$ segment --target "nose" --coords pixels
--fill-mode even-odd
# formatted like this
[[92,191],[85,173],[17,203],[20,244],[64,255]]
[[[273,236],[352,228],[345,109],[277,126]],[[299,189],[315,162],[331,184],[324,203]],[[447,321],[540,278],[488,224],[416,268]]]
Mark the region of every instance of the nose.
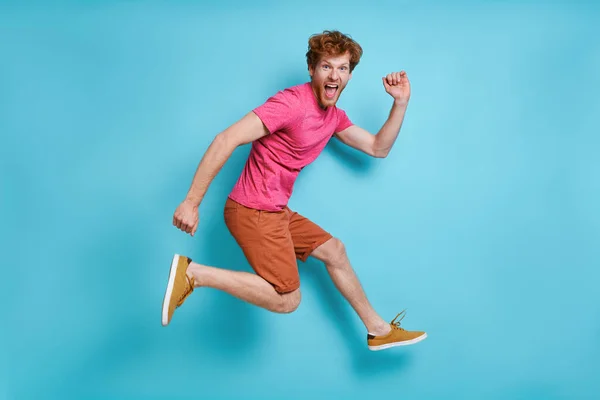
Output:
[[330,79],[333,80],[337,80],[339,75],[338,71],[334,68],[332,68],[330,74]]

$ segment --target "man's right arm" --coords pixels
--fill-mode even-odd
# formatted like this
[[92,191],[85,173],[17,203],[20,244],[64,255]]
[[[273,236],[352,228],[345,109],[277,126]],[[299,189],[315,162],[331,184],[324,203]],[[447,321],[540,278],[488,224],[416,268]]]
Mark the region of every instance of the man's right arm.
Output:
[[216,136],[200,161],[185,199],[175,212],[173,224],[183,231],[193,234],[197,228],[198,218],[197,209],[204,197],[210,184],[237,147],[251,142],[269,134],[267,129],[260,118],[254,112],[250,112],[241,119]]
[[193,205],[199,206],[211,182],[237,147],[249,143],[262,137],[269,133],[263,123],[254,112],[250,112],[241,119],[216,136],[204,155],[200,162],[185,200],[191,201]]

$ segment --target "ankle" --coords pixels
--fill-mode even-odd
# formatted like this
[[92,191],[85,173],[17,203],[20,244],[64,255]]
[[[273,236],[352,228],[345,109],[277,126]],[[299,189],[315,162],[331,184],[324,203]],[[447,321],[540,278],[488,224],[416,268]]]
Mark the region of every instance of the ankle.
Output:
[[384,323],[379,323],[372,325],[371,324],[368,328],[368,333],[377,336],[387,335],[391,330],[391,328],[390,324],[383,322]]
[[192,283],[194,287],[198,287],[202,286],[203,278],[202,279],[203,266],[199,264],[192,262],[188,267],[186,271],[186,274]]

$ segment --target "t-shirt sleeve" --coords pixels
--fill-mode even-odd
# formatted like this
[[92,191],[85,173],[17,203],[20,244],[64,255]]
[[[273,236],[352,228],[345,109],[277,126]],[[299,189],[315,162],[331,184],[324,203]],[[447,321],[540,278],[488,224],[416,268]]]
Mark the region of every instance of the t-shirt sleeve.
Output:
[[352,121],[349,118],[344,110],[338,109],[337,108],[337,112],[338,122],[334,133],[338,133],[344,130],[353,125]]
[[271,134],[277,131],[289,129],[300,123],[304,115],[304,111],[298,98],[296,93],[289,89],[285,89],[268,98],[266,102],[252,110],[260,118]]

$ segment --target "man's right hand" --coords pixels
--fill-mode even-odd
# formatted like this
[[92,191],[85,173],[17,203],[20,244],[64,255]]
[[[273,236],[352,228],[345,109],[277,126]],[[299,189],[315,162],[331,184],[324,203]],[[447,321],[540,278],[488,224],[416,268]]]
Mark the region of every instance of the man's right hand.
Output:
[[191,201],[186,199],[178,206],[174,214],[173,219],[173,225],[181,230],[194,236],[198,226],[199,216],[198,210],[198,206]]

